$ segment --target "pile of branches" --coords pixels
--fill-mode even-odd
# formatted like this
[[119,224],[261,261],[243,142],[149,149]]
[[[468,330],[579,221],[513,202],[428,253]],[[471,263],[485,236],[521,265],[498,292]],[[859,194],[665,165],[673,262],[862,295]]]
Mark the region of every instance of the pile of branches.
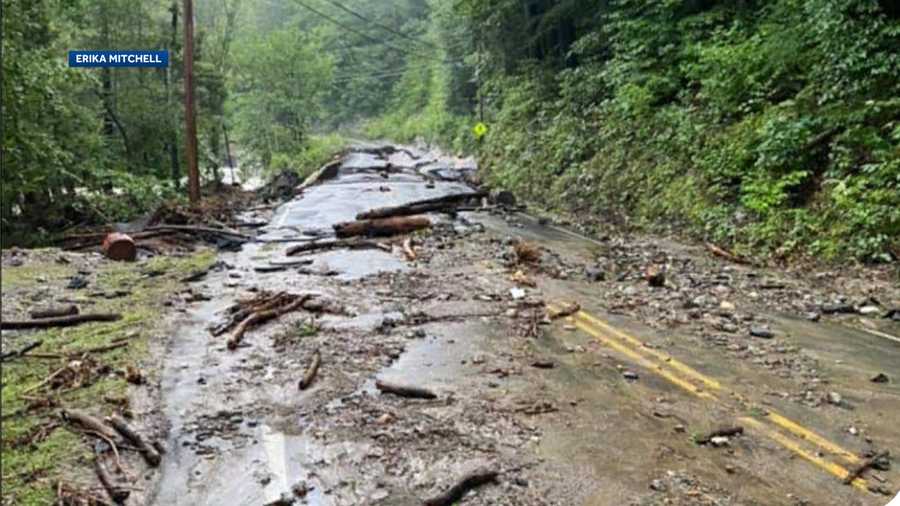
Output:
[[227,343],[229,349],[234,350],[239,346],[243,337],[247,330],[266,321],[274,319],[288,313],[302,308],[304,304],[313,297],[308,294],[291,294],[284,292],[273,293],[263,292],[252,298],[239,301],[228,309],[229,317],[225,323],[212,330],[213,335],[217,336],[234,329],[232,334]]

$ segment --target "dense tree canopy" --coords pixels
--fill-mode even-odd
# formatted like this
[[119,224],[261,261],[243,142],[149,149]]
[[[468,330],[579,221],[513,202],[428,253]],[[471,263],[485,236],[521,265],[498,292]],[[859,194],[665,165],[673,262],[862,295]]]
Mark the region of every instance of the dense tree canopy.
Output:
[[[755,253],[805,254],[890,261],[900,254],[900,9],[890,0],[670,0],[651,2],[636,0],[399,0],[378,3],[359,0],[213,0],[198,3],[196,40],[201,160],[207,180],[215,178],[227,152],[226,137],[237,147],[245,168],[310,170],[335,145],[322,140],[325,133],[438,142],[457,150],[478,152],[488,183],[509,187],[541,206],[635,226],[668,226]],[[17,240],[19,229],[54,231],[81,221],[125,219],[175,191],[182,176],[181,0],[3,0],[4,102],[3,241]],[[74,48],[166,48],[173,52],[169,69],[68,69],[64,52]],[[490,126],[487,136],[477,144],[470,127],[481,118]]]

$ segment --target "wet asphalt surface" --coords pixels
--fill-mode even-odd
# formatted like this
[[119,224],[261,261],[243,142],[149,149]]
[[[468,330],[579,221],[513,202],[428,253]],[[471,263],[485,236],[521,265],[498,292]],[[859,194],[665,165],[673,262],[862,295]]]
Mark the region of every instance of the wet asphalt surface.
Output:
[[[407,261],[395,240],[392,250],[338,250],[309,255],[311,265],[270,273],[255,272],[254,267],[284,261],[289,243],[250,243],[237,252],[219,254],[220,265],[192,287],[209,298],[192,304],[177,321],[162,370],[162,409],[168,428],[166,459],[148,497],[150,504],[260,505],[283,499],[310,505],[414,505],[448,487],[470,469],[486,466],[501,472],[498,480],[468,495],[461,504],[672,505],[884,505],[889,497],[849,486],[797,454],[751,431],[715,447],[696,445],[696,436],[766,409],[775,409],[854,453],[900,449],[900,367],[900,345],[881,335],[898,335],[896,325],[873,318],[827,317],[813,324],[801,315],[831,295],[840,277],[819,284],[787,276],[788,289],[752,290],[769,273],[712,259],[698,250],[660,241],[645,244],[635,239],[587,240],[519,213],[433,215],[433,228],[413,236],[418,259]],[[364,210],[472,190],[464,182],[474,169],[473,163],[407,148],[388,154],[374,150],[348,154],[336,176],[310,187],[269,215],[251,214],[247,219],[269,219],[261,238],[312,240]],[[545,303],[576,300],[585,311],[636,336],[648,348],[662,350],[734,390],[719,402],[700,400],[563,318],[545,322]],[[226,335],[213,337],[208,328],[222,321],[229,306],[262,290],[313,294],[341,311],[323,314],[301,310],[249,331],[237,351],[225,348]],[[376,377],[428,387],[438,394],[434,400],[406,399],[380,393],[374,386]],[[669,264],[671,273],[664,288],[647,287],[637,267],[652,261]],[[517,264],[511,247],[522,238],[542,251],[537,263]],[[313,387],[301,392],[296,385],[316,350],[323,360]],[[897,288],[882,279],[864,281],[888,304],[899,301]],[[895,494],[900,480],[896,466],[867,480]],[[761,325],[772,332],[774,339],[751,339],[745,329]],[[888,384],[869,381],[879,372],[891,376]],[[832,392],[840,392],[840,403],[828,402]],[[866,291],[846,285],[847,294]]]

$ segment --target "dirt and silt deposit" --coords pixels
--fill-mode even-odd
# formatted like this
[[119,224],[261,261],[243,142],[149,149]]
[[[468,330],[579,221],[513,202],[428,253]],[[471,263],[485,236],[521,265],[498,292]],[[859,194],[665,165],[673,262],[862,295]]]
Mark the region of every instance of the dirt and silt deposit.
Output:
[[[871,269],[796,273],[749,265],[710,249],[653,237],[615,234],[594,240],[521,212],[509,195],[483,194],[469,184],[473,163],[405,147],[368,147],[353,151],[326,167],[283,206],[248,206],[236,218],[248,227],[210,241],[219,251],[181,252],[157,248],[156,257],[115,264],[95,253],[68,253],[55,250],[4,252],[4,294],[4,320],[22,319],[30,306],[70,303],[124,313],[125,319],[72,329],[117,327],[89,343],[96,347],[139,329],[140,352],[132,356],[124,349],[86,354],[80,370],[90,384],[127,380],[130,365],[143,379],[103,394],[127,404],[100,401],[74,406],[100,419],[124,411],[131,425],[164,450],[159,467],[151,466],[132,443],[120,442],[121,471],[93,434],[71,431],[57,412],[78,403],[75,379],[57,386],[51,382],[28,393],[4,390],[4,408],[25,409],[37,428],[53,421],[67,435],[26,444],[71,443],[63,483],[98,500],[111,501],[93,474],[94,453],[104,455],[113,478],[130,491],[126,504],[458,504],[884,505],[900,483],[890,452],[900,447],[898,375],[900,296],[895,272]],[[3,332],[4,350],[20,348],[39,336],[20,330]],[[37,360],[51,339],[11,360],[14,368]],[[334,224],[363,221],[359,234],[336,238]],[[397,215],[359,220],[358,215],[388,208]],[[845,485],[840,474],[855,471],[860,479]],[[67,287],[77,275],[89,284],[81,289]],[[130,317],[136,303],[147,313],[145,318]],[[21,280],[42,274],[46,282],[35,285]],[[44,263],[61,266],[39,274]]]

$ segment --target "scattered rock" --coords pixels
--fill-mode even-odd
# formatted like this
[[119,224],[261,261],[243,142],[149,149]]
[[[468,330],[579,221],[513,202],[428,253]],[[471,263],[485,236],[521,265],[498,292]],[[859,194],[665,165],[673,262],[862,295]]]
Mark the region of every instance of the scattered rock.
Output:
[[518,300],[522,299],[526,296],[526,292],[525,289],[519,288],[511,288],[510,290],[510,294],[513,300]]
[[845,303],[833,303],[831,304],[826,304],[822,305],[821,310],[824,314],[851,313],[854,313],[855,311],[853,306],[849,304]]
[[508,207],[514,207],[516,204],[516,199],[515,195],[511,192],[507,190],[495,190],[490,193],[490,200],[495,204]]
[[821,316],[821,314],[817,312],[807,312],[804,316],[805,319],[812,322],[816,322],[820,320]]
[[872,315],[876,314],[880,312],[880,310],[877,306],[868,305],[866,306],[860,307],[858,311],[860,315]]
[[870,379],[871,382],[876,383],[887,383],[889,382],[889,378],[886,374],[882,373],[880,373]]
[[631,381],[635,381],[639,379],[639,375],[635,372],[630,370],[626,370],[622,372],[623,377],[627,380]]
[[828,393],[826,401],[830,404],[838,406],[842,405],[843,400],[840,394],[832,391]]
[[655,479],[651,482],[650,487],[651,489],[658,492],[664,492],[668,489],[667,488],[665,484],[662,480],[656,479]]
[[760,326],[755,326],[750,328],[750,335],[756,337],[767,339],[770,339],[774,337],[774,335],[771,330],[766,327]]
[[666,280],[664,271],[658,266],[653,265],[647,268],[644,273],[644,278],[647,282],[649,286],[654,287],[661,287],[665,285],[665,280]]
[[606,279],[606,275],[604,271],[598,267],[589,267],[585,269],[585,276],[588,281],[594,282],[603,281]]
[[713,436],[709,441],[711,445],[715,447],[719,447],[728,446],[730,442],[730,438],[723,436]]

